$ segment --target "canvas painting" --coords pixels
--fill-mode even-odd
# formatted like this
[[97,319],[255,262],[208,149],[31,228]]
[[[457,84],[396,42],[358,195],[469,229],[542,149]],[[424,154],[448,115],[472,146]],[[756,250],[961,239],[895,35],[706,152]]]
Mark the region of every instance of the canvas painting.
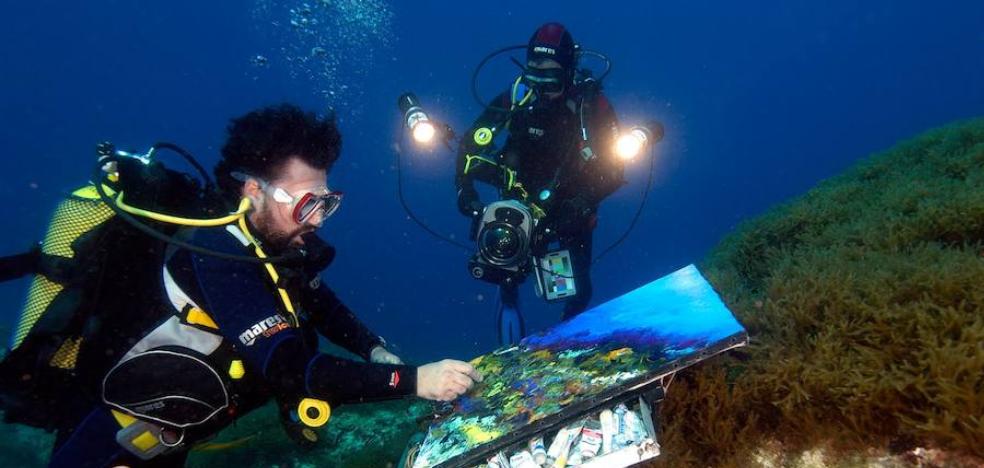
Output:
[[575,407],[583,409],[586,402],[656,379],[720,352],[746,344],[745,331],[695,266],[690,265],[521,341],[519,345],[478,357],[472,361],[484,378],[470,393],[453,402],[447,415],[432,425],[419,451],[414,467],[459,463],[519,438],[530,424],[562,419],[564,412]]

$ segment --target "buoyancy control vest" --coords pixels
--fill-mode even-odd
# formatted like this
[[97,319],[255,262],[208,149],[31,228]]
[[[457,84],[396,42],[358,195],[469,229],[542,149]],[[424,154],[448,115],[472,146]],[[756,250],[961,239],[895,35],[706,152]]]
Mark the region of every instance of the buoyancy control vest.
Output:
[[[68,194],[56,207],[33,263],[33,277],[7,353],[0,364],[0,405],[6,422],[20,423],[50,430],[72,423],[77,411],[98,398],[97,391],[101,378],[129,347],[120,342],[130,333],[158,319],[164,313],[159,271],[167,243],[142,234],[118,217],[101,198],[94,184],[89,183]],[[125,191],[129,202],[142,207],[187,215],[201,207],[201,186],[188,175],[134,159],[117,162],[113,176],[104,182],[103,189],[115,192]],[[166,234],[175,234],[178,226],[151,222],[154,228]]]

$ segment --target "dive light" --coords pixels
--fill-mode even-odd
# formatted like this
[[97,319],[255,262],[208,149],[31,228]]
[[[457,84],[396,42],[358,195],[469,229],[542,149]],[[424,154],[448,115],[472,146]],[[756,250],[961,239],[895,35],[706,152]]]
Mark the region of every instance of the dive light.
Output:
[[415,141],[420,144],[429,144],[439,132],[444,140],[448,140],[453,136],[450,127],[431,120],[420,104],[419,99],[411,92],[407,92],[400,96],[397,103],[400,110],[403,115],[403,122],[410,131]]
[[625,161],[630,161],[634,159],[648,146],[661,140],[664,135],[664,128],[659,122],[651,121],[644,125],[638,125],[631,128],[628,133],[620,135],[616,143],[616,153],[618,157]]

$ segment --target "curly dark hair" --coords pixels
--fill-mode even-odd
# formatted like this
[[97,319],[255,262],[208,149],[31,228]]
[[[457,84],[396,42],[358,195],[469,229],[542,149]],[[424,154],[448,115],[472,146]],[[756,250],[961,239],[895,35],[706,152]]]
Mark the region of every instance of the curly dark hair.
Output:
[[315,168],[329,170],[339,156],[341,148],[341,137],[333,118],[320,118],[313,113],[305,111],[289,103],[254,110],[243,116],[233,119],[227,129],[228,138],[221,151],[223,157],[213,169],[222,199],[232,204],[240,199],[243,182],[232,177],[231,173],[237,171],[268,180],[275,179],[277,174],[292,156]]

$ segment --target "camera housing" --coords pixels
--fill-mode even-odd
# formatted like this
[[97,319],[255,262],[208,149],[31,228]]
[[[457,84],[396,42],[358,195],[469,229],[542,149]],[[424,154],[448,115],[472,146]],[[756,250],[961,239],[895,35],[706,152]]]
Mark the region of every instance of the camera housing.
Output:
[[532,235],[535,222],[529,208],[518,200],[504,200],[490,203],[480,217],[476,236],[477,252],[473,255],[468,264],[469,271],[474,278],[497,284],[507,284],[513,282],[521,282],[529,272],[532,266]]

